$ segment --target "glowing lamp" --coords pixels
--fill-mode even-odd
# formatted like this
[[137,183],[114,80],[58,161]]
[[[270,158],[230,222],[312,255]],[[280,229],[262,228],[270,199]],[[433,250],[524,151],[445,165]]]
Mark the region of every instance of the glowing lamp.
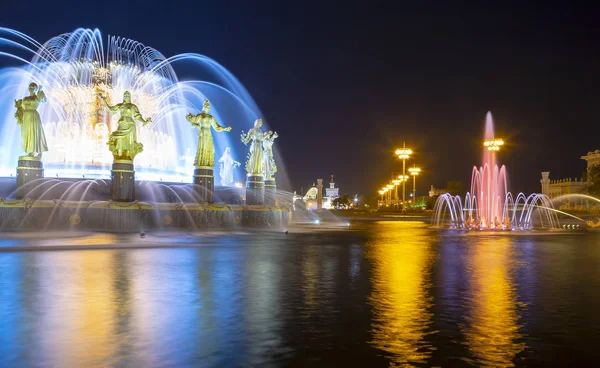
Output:
[[408,159],[411,154],[413,153],[411,149],[407,148],[403,148],[401,149],[397,149],[395,152],[396,155],[401,159]]
[[490,151],[494,152],[495,151],[499,151],[500,148],[503,144],[504,146],[504,141],[502,139],[494,138],[493,139],[484,141],[484,147],[485,147]]
[[408,169],[409,173],[414,176],[418,175],[420,173],[421,169],[417,167],[413,167]]

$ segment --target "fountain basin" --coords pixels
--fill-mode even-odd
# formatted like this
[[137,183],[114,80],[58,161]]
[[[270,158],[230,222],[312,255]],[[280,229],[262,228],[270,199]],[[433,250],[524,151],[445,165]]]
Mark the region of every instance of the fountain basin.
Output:
[[291,211],[285,207],[277,207],[213,204],[183,203],[156,203],[135,201],[130,203],[107,201],[79,201],[33,200],[26,198],[22,200],[12,200],[0,199],[0,231],[28,230],[78,230],[132,232],[144,231],[150,229],[224,229],[242,227],[281,228],[289,225],[291,218]]

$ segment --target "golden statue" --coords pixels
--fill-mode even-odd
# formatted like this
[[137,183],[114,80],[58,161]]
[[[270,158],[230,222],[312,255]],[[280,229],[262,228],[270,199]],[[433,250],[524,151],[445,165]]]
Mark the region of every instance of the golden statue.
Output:
[[193,127],[197,128],[199,132],[198,141],[198,147],[194,165],[198,168],[208,168],[212,169],[214,166],[214,158],[215,152],[211,128],[212,127],[218,132],[224,131],[229,132],[232,127],[223,127],[219,125],[212,115],[209,114],[210,108],[210,102],[205,98],[202,112],[196,115],[190,114],[186,115],[187,121],[191,123]]
[[46,102],[46,97],[41,87],[34,83],[29,84],[30,95],[20,100],[15,100],[15,106],[17,109],[15,115],[17,122],[21,127],[22,150],[27,153],[30,157],[40,158],[43,152],[48,151],[48,147],[39,113],[37,112],[37,108],[40,103]]
[[277,167],[273,155],[272,147],[276,138],[278,138],[278,134],[276,132],[268,131],[265,135],[262,143],[263,145],[263,154],[264,166],[263,170],[265,179],[273,179],[273,175],[277,172]]
[[255,120],[254,127],[250,129],[247,133],[242,132],[241,137],[241,141],[246,145],[252,140],[246,164],[246,170],[249,176],[262,176],[264,172],[263,144],[264,134],[261,129],[262,123],[262,119]]
[[591,220],[587,220],[586,223],[590,228],[595,228],[600,227],[600,219],[596,218],[599,221],[595,222]]
[[143,151],[143,145],[137,141],[136,125],[135,120],[142,122],[143,126],[151,122],[151,118],[144,119],[136,105],[131,103],[131,95],[129,91],[125,91],[123,97],[123,102],[112,106],[109,105],[105,97],[100,94],[98,95],[103,101],[105,105],[112,114],[120,112],[120,117],[117,130],[112,132],[107,143],[109,149],[112,153],[115,160],[124,160],[133,161],[136,155]]

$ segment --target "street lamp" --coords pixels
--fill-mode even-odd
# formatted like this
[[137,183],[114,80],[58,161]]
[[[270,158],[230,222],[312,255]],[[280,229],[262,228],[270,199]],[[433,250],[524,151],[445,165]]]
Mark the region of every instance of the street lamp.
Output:
[[385,188],[385,189],[388,194],[386,200],[386,204],[391,203],[392,199],[392,190],[394,187],[394,185],[388,184]]
[[493,139],[484,141],[484,145],[488,150],[493,152],[498,151],[503,144],[504,146],[504,142],[502,139],[496,138],[491,138]]
[[[408,176],[406,175],[400,175],[396,178],[398,178],[398,181],[402,183],[404,189],[405,183],[408,179]],[[405,196],[403,192],[403,198],[402,202],[403,208],[404,209]]]
[[420,173],[421,169],[415,166],[412,166],[414,167],[408,169],[409,173],[413,176],[413,200],[415,201],[414,203],[416,204],[416,176]]
[[398,187],[401,182],[400,180],[392,180],[392,184],[394,185],[395,189],[395,204],[399,203],[398,202]]
[[382,205],[385,205],[387,202],[387,191],[388,191],[386,187],[383,187],[380,191],[380,192],[382,195]]
[[[397,149],[395,152],[396,156],[397,154],[400,160],[401,159],[403,163],[403,170],[402,175],[405,176],[405,162],[410,156],[413,153],[411,149],[407,148],[406,149],[405,142],[403,144],[403,148],[401,149]],[[405,209],[405,204],[404,206],[405,198],[405,181],[403,181],[402,186],[402,195],[403,209]]]

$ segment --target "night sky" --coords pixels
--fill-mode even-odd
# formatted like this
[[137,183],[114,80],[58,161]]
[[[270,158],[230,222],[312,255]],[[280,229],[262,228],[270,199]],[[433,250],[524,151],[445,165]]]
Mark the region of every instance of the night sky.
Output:
[[106,35],[118,35],[133,39],[160,50],[166,57],[183,52],[197,52],[217,60],[237,76],[258,103],[270,125],[280,136],[277,143],[295,190],[306,189],[319,177],[327,179],[333,173],[342,193],[374,194],[401,165],[392,152],[405,141],[415,152],[414,159],[425,172],[417,179],[420,195],[432,185],[443,188],[448,180],[470,181],[471,167],[480,162],[485,113],[490,109],[495,117],[497,134],[508,141],[498,160],[507,166],[511,191],[539,191],[540,171],[551,170],[551,178],[577,177],[586,169],[580,156],[600,147],[600,122],[596,108],[600,92],[600,29],[594,9],[561,5],[537,6],[523,2],[494,6],[484,2],[474,7],[443,5],[429,8],[400,5],[395,2],[310,2],[200,1],[188,2],[122,1],[112,6],[110,1],[42,2],[33,10],[32,3],[3,2],[0,25],[21,31],[41,42],[79,27],[98,28]]

